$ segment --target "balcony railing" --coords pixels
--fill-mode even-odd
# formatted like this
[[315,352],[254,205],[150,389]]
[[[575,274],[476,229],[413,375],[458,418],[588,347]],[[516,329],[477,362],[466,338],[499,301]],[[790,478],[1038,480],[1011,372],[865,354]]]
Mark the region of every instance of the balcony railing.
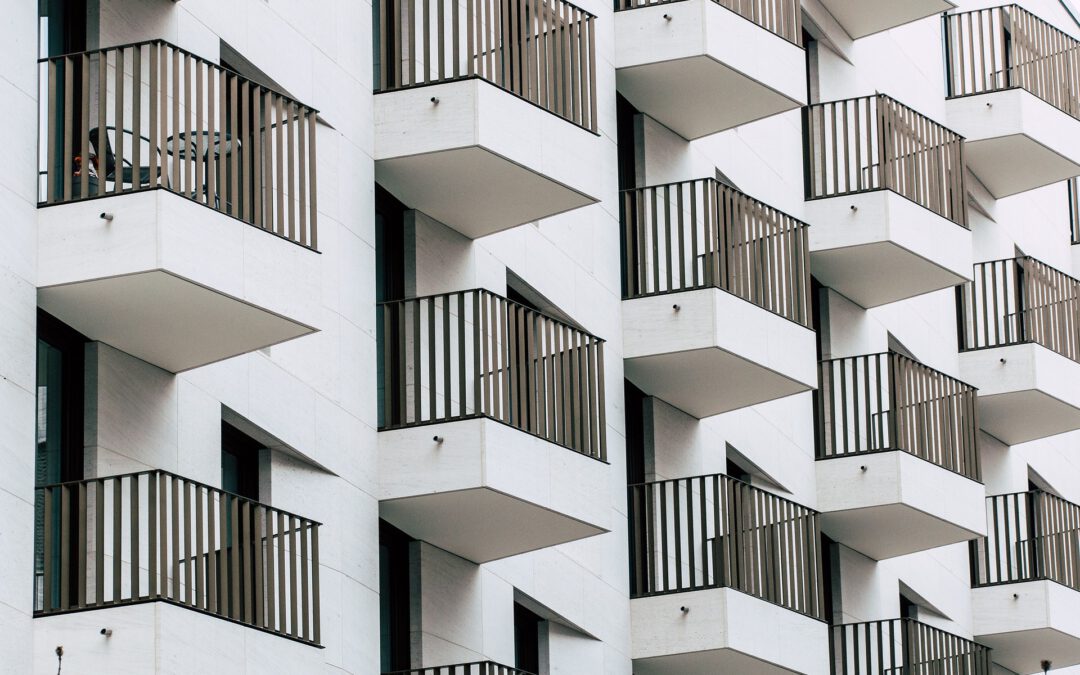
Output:
[[1067,181],[1071,243],[1074,245],[1080,244],[1080,179],[1074,177]]
[[992,675],[991,648],[911,619],[893,619],[834,626],[832,639],[833,671],[834,675]]
[[316,110],[166,42],[157,40],[49,58],[41,60],[42,110],[39,199],[42,206],[161,187],[312,249],[317,248]]
[[818,619],[824,618],[820,554],[820,529],[817,512],[725,475],[710,475],[629,486],[631,570],[631,597],[638,598],[662,594],[728,587],[766,601]]
[[957,288],[959,344],[962,351],[1029,343],[1036,343],[1075,361],[1080,361],[1080,281],[1033,258],[1025,257],[975,264],[974,280]]
[[[797,45],[802,47],[802,13],[798,0],[713,0],[717,4],[734,12],[773,33]],[[682,0],[615,0],[615,10],[619,11],[677,2]]]
[[1051,105],[1074,117],[1080,118],[1080,41],[1016,5],[1003,6],[945,15],[944,32],[946,42],[947,88],[950,97],[974,95],[1021,87]]
[[626,299],[712,287],[719,288],[805,326],[810,324],[809,307],[810,270],[807,225],[712,178],[623,191],[622,203],[623,241],[625,266],[624,295]]
[[892,191],[963,227],[967,227],[966,201],[964,183],[963,138],[950,130],[889,97],[880,95],[816,104],[803,109],[806,198],[810,200],[862,193],[884,189]]
[[1080,506],[1043,491],[1037,490],[1026,492],[987,497],[987,536],[970,542],[972,583],[976,587],[1037,580],[1052,580],[1080,592]]
[[35,614],[39,616],[152,601],[165,601],[314,645],[320,642],[318,523],[163,471],[157,470],[39,487],[36,496]]
[[382,399],[381,430],[481,417],[490,418],[589,456],[606,461],[606,437],[603,341],[580,329],[485,290],[473,290],[388,302],[381,304],[380,346]]
[[901,450],[977,481],[982,478],[977,447],[976,390],[969,385],[897,353],[890,352],[823,361],[820,365],[820,381],[815,402],[817,410],[817,457],[821,459],[894,450]]
[[388,673],[382,675],[533,675],[526,671],[502,665],[489,661],[442,666],[437,666],[396,671]]
[[596,29],[593,15],[563,0],[470,0],[466,3],[449,0],[378,0],[372,3],[377,32],[375,93],[478,77],[591,131],[597,131]]

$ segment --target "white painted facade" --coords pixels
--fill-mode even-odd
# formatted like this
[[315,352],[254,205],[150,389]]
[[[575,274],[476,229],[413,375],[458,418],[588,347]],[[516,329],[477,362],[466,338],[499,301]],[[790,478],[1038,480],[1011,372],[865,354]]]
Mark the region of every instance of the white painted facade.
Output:
[[[419,540],[410,547],[409,644],[414,669],[486,660],[515,665],[514,603],[541,617],[540,675],[829,672],[830,625],[729,588],[631,599],[624,376],[648,393],[642,416],[647,482],[726,473],[733,457],[755,486],[826,514],[826,534],[850,542],[832,548],[831,622],[841,624],[896,619],[905,594],[922,623],[1002,649],[997,673],[1035,673],[1043,644],[1057,674],[1080,673],[1080,592],[1048,581],[972,590],[968,540],[987,533],[983,497],[1027,490],[1030,482],[1080,504],[1080,401],[1071,360],[1033,344],[959,353],[954,284],[971,278],[973,263],[1027,255],[1080,277],[1080,258],[1070,243],[1067,179],[1080,169],[1080,122],[1018,90],[993,94],[1004,101],[946,100],[940,1],[803,0],[814,85],[807,91],[803,50],[706,0],[614,12],[610,2],[580,1],[596,18],[597,133],[591,133],[477,79],[374,95],[371,2],[278,0],[90,0],[89,49],[162,38],[214,62],[234,52],[298,100],[318,109],[318,254],[162,191],[38,209],[39,21],[32,2],[10,3],[0,30],[0,87],[7,152],[0,166],[0,202],[5,216],[0,275],[0,672],[45,674],[57,671],[56,646],[63,646],[62,672],[380,673],[380,515]],[[34,618],[35,315],[40,306],[87,334],[83,471],[87,479],[158,468],[212,486],[221,486],[221,421],[241,428],[263,444],[260,501],[320,522],[320,648],[159,601]],[[818,373],[812,331],[718,289],[623,300],[616,88],[640,108],[657,112],[634,117],[637,187],[723,175],[741,191],[810,224],[811,268],[821,283],[821,358],[846,358],[901,348],[923,364],[980,388],[980,483],[899,451],[816,461],[814,392]],[[379,431],[375,181],[405,202],[405,297],[482,289],[506,296],[518,280],[573,324],[604,340],[606,462],[596,460],[486,418]],[[966,176],[969,230],[950,225],[943,236],[938,216],[889,191],[805,202],[801,104],[884,93],[981,144]],[[1080,28],[1058,0],[1025,0],[1020,5],[1078,39]],[[191,323],[242,314],[252,329],[233,341]],[[152,285],[110,283],[120,274],[156,277]],[[995,4],[961,0],[957,12]],[[181,320],[156,298],[186,309]],[[114,318],[89,311],[111,305]]]

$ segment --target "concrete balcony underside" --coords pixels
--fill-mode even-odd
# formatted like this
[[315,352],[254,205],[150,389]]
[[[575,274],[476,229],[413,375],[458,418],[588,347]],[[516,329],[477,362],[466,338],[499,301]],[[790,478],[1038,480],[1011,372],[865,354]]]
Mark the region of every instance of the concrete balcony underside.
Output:
[[992,648],[995,662],[1017,673],[1043,672],[1040,663],[1043,659],[1052,660],[1054,670],[1080,664],[1080,592],[1052,581],[1043,580],[1007,584],[973,589],[972,605],[975,639]]
[[[168,371],[179,372],[277,344],[315,331],[319,256],[315,252],[165,190],[158,189],[42,208],[38,212],[38,305],[93,340],[99,340]],[[101,213],[113,214],[111,222],[101,218]]]
[[687,0],[615,12],[617,88],[635,107],[684,137],[691,140],[799,107],[805,103],[804,52],[800,47],[710,0]]
[[380,516],[409,534],[478,564],[608,532],[607,464],[488,418],[476,418],[379,432]]
[[832,457],[816,461],[818,496],[823,531],[833,539],[875,560],[881,560],[966,541],[985,534],[984,488],[982,484],[900,450]]
[[375,99],[375,179],[406,205],[423,212],[472,239],[598,202],[601,186],[600,174],[590,170],[600,149],[600,140],[588,131],[480,78],[462,80],[376,94]]
[[955,286],[971,278],[971,231],[889,190],[876,191],[814,200],[806,202],[806,217],[810,224],[811,271],[822,283],[867,309]]
[[905,0],[901,2],[894,0],[820,0],[822,4],[852,38],[856,39],[894,28],[914,21],[944,12],[955,7],[956,3],[945,0]]
[[632,654],[635,675],[714,675],[718,673],[738,673],[742,675],[768,675],[793,672],[820,675],[828,674],[828,625],[822,622],[732,589],[720,588],[635,599],[631,600]]
[[814,333],[810,330],[720,289],[709,288],[627,300],[623,302],[624,357],[627,378],[644,391],[698,418],[706,417],[811,390],[816,386]]
[[1037,344],[1026,343],[960,353],[960,377],[979,389],[978,402],[980,427],[1006,444],[1013,445],[1080,429],[1080,364]]
[[1080,175],[1080,121],[1022,89],[1010,89],[947,100],[948,125],[966,138],[964,153],[965,162],[995,198],[1002,198]]

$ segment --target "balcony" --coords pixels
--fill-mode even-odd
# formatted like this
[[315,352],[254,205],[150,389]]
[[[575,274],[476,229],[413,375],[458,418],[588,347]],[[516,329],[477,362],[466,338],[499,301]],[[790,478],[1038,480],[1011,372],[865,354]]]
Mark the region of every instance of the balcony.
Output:
[[502,665],[489,661],[430,667],[384,673],[382,675],[533,675],[526,671]]
[[823,361],[817,398],[817,469],[818,499],[823,531],[837,541],[877,561],[965,541],[984,534],[983,496],[977,440],[976,389],[895,352]]
[[965,162],[996,199],[1005,197],[1080,175],[1080,70],[1075,59],[1080,42],[1018,6],[1017,4],[947,15],[945,25],[949,125],[966,137]]
[[409,534],[478,564],[607,532],[610,515],[606,453],[603,341],[577,328],[481,289],[384,303],[380,315],[381,396],[379,447],[380,516]]
[[848,675],[991,675],[993,671],[992,650],[986,646],[914,620],[904,618],[834,626],[832,635],[833,673]]
[[617,0],[615,14],[617,89],[636,107],[685,138],[691,140],[797,108],[806,103],[805,68],[800,7],[798,0]]
[[976,639],[993,648],[995,662],[1017,673],[1041,672],[1040,661],[1050,659],[1055,670],[1080,663],[1080,507],[1048,493],[1033,491],[989,497],[986,501],[987,537],[971,542],[973,594],[972,609]]
[[642,390],[700,418],[810,390],[814,387],[815,337],[809,326],[809,273],[806,224],[714,180],[706,179],[624,191],[622,205],[623,239],[625,267],[623,314],[624,350],[626,377]]
[[821,282],[867,309],[954,286],[970,278],[971,234],[967,226],[962,137],[885,95],[816,104],[804,109],[804,153],[806,184],[806,215],[811,224],[810,255],[812,270]]
[[816,512],[721,474],[629,486],[631,569],[631,629],[634,672],[639,675],[711,675],[715,673],[804,673],[822,675],[828,672],[828,627],[825,622],[818,522]]
[[377,181],[404,203],[435,218],[471,239],[598,202],[604,180],[596,169],[603,146],[598,136],[595,16],[563,0],[551,0],[541,7],[526,0],[476,0],[467,4],[445,0],[425,0],[405,0],[388,6],[373,2],[374,24],[379,32],[375,94],[375,169]]
[[316,111],[165,42],[153,41],[42,60],[42,127],[38,222],[38,299],[40,306],[92,339],[100,340],[171,372],[179,372],[313,333],[319,315],[310,298],[318,296],[316,140]]
[[164,602],[312,645],[320,644],[319,577],[319,523],[162,471],[155,470],[41,487],[36,490],[35,617],[48,617],[86,610],[101,610],[150,602]]
[[955,7],[955,3],[948,0],[908,0],[904,2],[896,2],[892,0],[821,0],[821,3],[852,39],[858,39],[894,28],[921,19],[942,13]]
[[979,388],[979,419],[982,428],[1008,445],[1012,445],[1080,429],[1080,327],[1077,323],[1077,310],[1080,306],[1080,281],[1030,257],[980,263],[974,267],[974,280],[957,290],[961,376]]

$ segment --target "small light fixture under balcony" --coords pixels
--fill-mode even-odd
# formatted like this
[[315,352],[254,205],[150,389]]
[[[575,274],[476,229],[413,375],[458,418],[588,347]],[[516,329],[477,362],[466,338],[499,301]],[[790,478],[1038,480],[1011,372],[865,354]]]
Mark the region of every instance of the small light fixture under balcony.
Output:
[[688,606],[682,606],[681,605],[680,610],[683,614],[685,614],[689,613],[690,609]]
[[664,14],[663,17],[665,20],[669,22],[672,21],[672,17],[668,14]]
[[432,104],[437,106],[438,105],[440,101],[438,97],[433,96],[430,100]]
[[433,440],[436,444],[440,444],[440,445],[445,441],[444,437],[436,435],[434,437],[433,435]]
[[110,222],[114,219],[114,215],[110,212],[102,212],[99,216],[101,219]]
[[1043,659],[1040,664],[1040,665],[1044,673],[1044,675],[1049,672],[1052,666],[1052,661]]
[[678,312],[681,310],[681,306],[678,304],[673,304],[672,307],[673,311]]
[[100,630],[100,634],[105,637],[108,638],[112,637],[113,631],[111,628],[103,628]]

